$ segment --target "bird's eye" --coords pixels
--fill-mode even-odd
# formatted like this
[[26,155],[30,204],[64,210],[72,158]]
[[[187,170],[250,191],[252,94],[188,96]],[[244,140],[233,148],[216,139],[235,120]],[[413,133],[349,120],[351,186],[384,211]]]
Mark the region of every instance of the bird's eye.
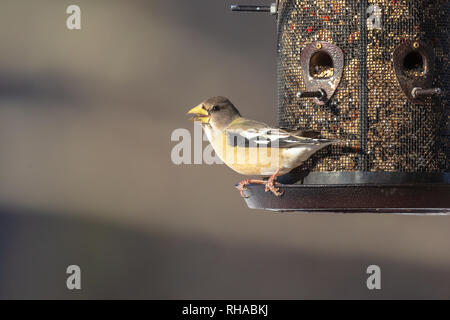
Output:
[[211,112],[215,112],[219,110],[220,108],[220,107],[216,105],[211,108]]

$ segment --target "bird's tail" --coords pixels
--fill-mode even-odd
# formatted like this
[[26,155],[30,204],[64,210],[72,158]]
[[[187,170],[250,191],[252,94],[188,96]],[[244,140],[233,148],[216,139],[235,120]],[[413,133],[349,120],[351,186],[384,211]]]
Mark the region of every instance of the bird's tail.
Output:
[[325,144],[344,144],[345,142],[344,140],[338,139],[314,139],[317,141],[322,144],[322,143]]

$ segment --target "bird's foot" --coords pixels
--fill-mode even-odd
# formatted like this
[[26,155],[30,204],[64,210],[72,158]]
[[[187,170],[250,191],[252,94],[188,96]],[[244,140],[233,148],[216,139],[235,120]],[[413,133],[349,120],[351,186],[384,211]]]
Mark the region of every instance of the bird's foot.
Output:
[[245,198],[246,197],[244,193],[244,192],[247,188],[246,187],[247,184],[249,184],[249,180],[247,179],[240,181],[237,187],[237,188],[239,191],[241,195],[241,197]]
[[266,183],[265,188],[265,192],[269,192],[270,191],[276,196],[281,196],[284,192],[279,189],[280,188],[275,187],[275,184],[279,184],[278,185],[280,184],[274,181],[269,179]]
[[275,180],[278,175],[280,171],[280,169],[278,169],[267,181],[265,184],[265,192],[271,191],[275,196],[281,196],[283,193],[279,188],[275,187],[275,184],[279,184],[279,183],[275,181]]
[[246,185],[251,184],[266,184],[266,181],[261,180],[257,180],[245,179],[238,183],[237,189],[241,192],[240,193],[243,198],[246,198],[244,191],[247,190]]

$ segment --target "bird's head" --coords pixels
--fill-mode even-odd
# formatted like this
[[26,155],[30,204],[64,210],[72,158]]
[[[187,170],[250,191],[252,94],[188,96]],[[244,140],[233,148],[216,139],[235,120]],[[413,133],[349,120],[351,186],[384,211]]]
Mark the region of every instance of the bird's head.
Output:
[[204,101],[197,106],[188,111],[188,114],[192,114],[194,115],[191,119],[194,121],[199,121],[203,124],[208,124],[212,127],[216,129],[221,130],[225,129],[230,123],[241,116],[239,112],[231,102],[227,98],[223,97],[213,97]]

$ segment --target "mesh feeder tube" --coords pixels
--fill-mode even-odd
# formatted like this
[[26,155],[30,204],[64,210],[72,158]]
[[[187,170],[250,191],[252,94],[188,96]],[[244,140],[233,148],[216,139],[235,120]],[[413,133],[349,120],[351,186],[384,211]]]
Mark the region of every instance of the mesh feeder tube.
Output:
[[285,193],[281,198],[265,192],[263,186],[249,185],[245,196],[248,207],[281,211],[368,212],[439,214],[450,213],[450,6],[449,0],[349,1],[280,0],[270,6],[277,19],[278,125],[285,128],[319,131],[324,138],[337,138],[346,142],[321,150],[300,167],[279,178]]

